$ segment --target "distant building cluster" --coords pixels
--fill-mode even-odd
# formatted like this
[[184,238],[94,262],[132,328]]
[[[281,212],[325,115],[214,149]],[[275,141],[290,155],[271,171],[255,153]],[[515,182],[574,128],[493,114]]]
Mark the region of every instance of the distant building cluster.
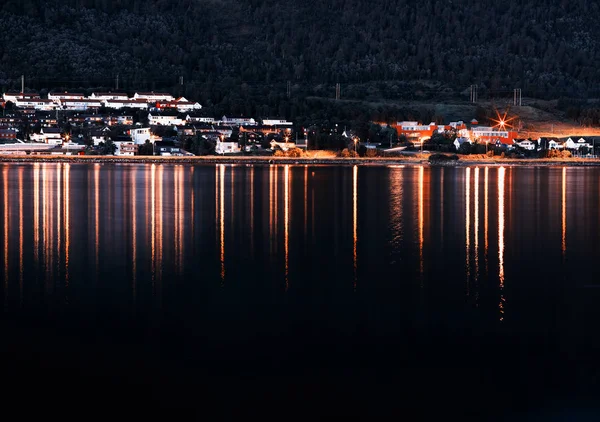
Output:
[[186,112],[202,109],[200,103],[188,101],[185,97],[175,98],[169,93],[142,92],[136,93],[130,98],[126,93],[108,92],[94,92],[88,97],[81,93],[67,92],[50,92],[46,98],[42,98],[38,93],[13,93],[9,92],[3,94],[3,103],[11,102],[19,109],[31,109],[39,111],[50,111],[58,109],[77,111],[88,111],[95,110],[105,107],[109,109],[122,109],[126,108],[146,110],[150,109],[165,110],[176,110],[180,112]]
[[59,154],[107,153],[106,145],[110,144],[115,150],[107,152],[118,155],[130,156],[142,153],[146,155],[192,155],[183,147],[186,139],[207,139],[213,146],[212,151],[217,154],[237,153],[263,147],[287,149],[297,146],[291,138],[293,123],[279,118],[256,119],[247,117],[227,117],[215,118],[201,115],[201,105],[182,97],[176,98],[168,93],[150,92],[137,92],[131,97],[124,93],[114,92],[95,92],[88,96],[74,92],[50,92],[46,99],[35,93],[8,93],[3,94],[0,104],[3,110],[0,120],[0,154],[28,153]]

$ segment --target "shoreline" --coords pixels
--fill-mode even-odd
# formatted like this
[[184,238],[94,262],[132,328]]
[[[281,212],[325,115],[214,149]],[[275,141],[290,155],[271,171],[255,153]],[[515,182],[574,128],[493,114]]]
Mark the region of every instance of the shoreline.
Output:
[[242,156],[228,157],[216,156],[174,157],[150,156],[131,156],[127,157],[111,156],[37,156],[22,155],[0,156],[0,164],[5,163],[82,163],[131,164],[169,164],[212,165],[216,164],[267,165],[275,164],[288,165],[370,165],[374,166],[405,165],[441,167],[496,166],[543,167],[567,166],[572,167],[600,167],[600,159],[582,159],[578,158],[564,159],[467,159],[469,158],[449,161],[431,162],[426,158],[406,157],[396,157],[392,158],[382,157],[356,157],[352,158],[332,157],[300,157]]

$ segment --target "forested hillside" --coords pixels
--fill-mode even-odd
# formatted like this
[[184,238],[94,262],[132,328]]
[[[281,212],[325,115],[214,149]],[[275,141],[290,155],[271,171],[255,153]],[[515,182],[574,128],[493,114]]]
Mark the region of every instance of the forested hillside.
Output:
[[[343,98],[380,98],[397,99],[446,95],[463,97],[470,84],[479,84],[480,95],[509,95],[515,87],[523,88],[523,95],[545,98],[598,96],[600,77],[600,37],[595,25],[600,13],[598,3],[582,0],[543,0],[519,3],[505,0],[120,0],[3,0],[0,4],[0,87],[18,87],[20,74],[25,74],[30,88],[114,87],[118,74],[121,89],[167,89],[199,99],[202,103],[242,113],[297,114],[306,104],[297,98],[335,95],[335,83],[341,83]],[[291,100],[287,99],[287,82],[291,84]],[[183,75],[184,86],[177,85]]]

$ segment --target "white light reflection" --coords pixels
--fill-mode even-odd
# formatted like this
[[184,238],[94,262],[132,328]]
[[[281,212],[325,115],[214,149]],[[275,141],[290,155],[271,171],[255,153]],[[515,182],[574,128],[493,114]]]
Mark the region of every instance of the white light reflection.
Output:
[[465,265],[466,271],[466,294],[470,296],[470,174],[471,170],[468,166],[466,169],[465,184],[465,244],[466,263]]
[[477,166],[474,171],[474,253],[475,251],[474,260],[474,278],[476,291],[475,294],[476,303],[479,297],[478,284],[479,262],[478,258],[479,252],[478,246],[479,228],[479,169]]
[[354,277],[353,286],[356,291],[357,285],[357,240],[358,200],[358,166],[354,164],[353,169],[353,273]]
[[505,249],[504,240],[505,216],[505,206],[504,202],[505,198],[505,168],[501,166],[498,170],[498,221],[499,219],[498,228],[498,241],[499,249],[498,253],[499,257],[499,269],[500,299],[499,307],[500,313],[500,321],[503,321],[504,317],[504,310],[505,300],[503,292],[505,279],[504,258],[504,247]]
[[284,244],[285,254],[285,288],[287,292],[289,285],[289,222],[290,194],[289,190],[290,176],[290,170],[289,165],[285,165],[284,170],[284,234],[284,238],[285,246]]

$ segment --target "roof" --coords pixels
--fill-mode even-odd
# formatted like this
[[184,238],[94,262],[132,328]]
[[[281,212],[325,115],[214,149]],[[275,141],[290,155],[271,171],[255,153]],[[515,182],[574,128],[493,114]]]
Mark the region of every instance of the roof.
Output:
[[47,95],[62,96],[86,96],[82,93],[61,92],[52,92]]
[[137,92],[136,94],[139,96],[143,96],[141,95],[148,96],[159,96],[157,95],[164,96],[172,96],[171,94],[163,92]]
[[100,100],[96,99],[63,99],[65,100],[61,100],[65,103],[95,103],[100,104]]
[[122,93],[102,92],[95,92],[91,94],[95,96],[127,96],[127,94],[126,93]]
[[148,103],[145,100],[141,99],[134,99],[122,100],[118,100],[110,99],[112,100],[107,100],[108,102],[115,103],[127,104],[127,103],[146,104]]
[[43,133],[48,134],[52,134],[61,133],[61,129],[59,128],[42,128]]

